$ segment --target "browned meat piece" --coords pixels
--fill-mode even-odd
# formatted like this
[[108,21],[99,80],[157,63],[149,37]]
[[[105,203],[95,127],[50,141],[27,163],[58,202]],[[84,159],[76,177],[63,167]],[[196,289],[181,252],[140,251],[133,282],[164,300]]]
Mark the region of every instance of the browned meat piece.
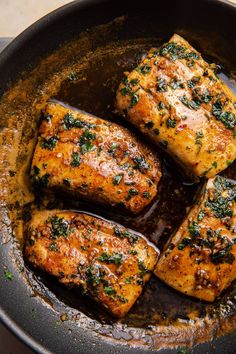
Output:
[[63,189],[86,199],[114,206],[123,206],[132,213],[138,213],[150,203],[157,194],[157,188],[161,175],[159,160],[148,147],[140,143],[135,136],[126,129],[113,123],[95,117],[80,111],[74,110],[56,102],[50,102],[46,107],[43,121],[40,130],[37,146],[33,157],[31,174],[34,182],[39,188],[52,188]]
[[159,252],[139,234],[133,232],[119,225],[86,214],[62,211],[41,211],[34,214],[29,226],[25,250],[25,254],[30,263],[54,276],[66,285],[80,286],[93,298],[100,303],[115,316],[122,317],[127,313],[139,296],[145,283],[150,277],[150,273],[154,268]]
[[236,99],[234,95],[229,89],[215,74],[212,66],[202,59],[201,55],[182,38],[175,34],[169,41],[158,49],[152,49],[136,69],[129,73],[118,89],[116,105],[119,112],[144,133],[161,146],[175,159],[179,162],[186,172],[197,180],[199,176],[213,177],[232,163],[236,156],[236,111],[235,107]]
[[204,189],[201,197],[182,224],[158,262],[155,272],[157,276],[169,285],[185,294],[209,301],[214,301],[216,297],[234,281],[236,277],[236,182],[216,175],[215,179],[209,179]]

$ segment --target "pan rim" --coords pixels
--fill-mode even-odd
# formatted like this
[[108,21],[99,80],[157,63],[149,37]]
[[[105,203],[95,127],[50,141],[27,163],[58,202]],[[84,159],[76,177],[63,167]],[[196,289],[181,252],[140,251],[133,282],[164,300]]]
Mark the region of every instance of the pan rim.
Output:
[[[14,53],[19,48],[32,37],[49,22],[59,17],[64,17],[66,14],[71,12],[75,8],[82,7],[80,8],[86,7],[91,3],[95,4],[99,4],[103,0],[76,0],[60,7],[46,15],[41,18],[27,28],[21,33],[9,44],[4,48],[0,55],[0,60],[4,62],[8,60]],[[32,349],[37,353],[44,354],[50,354],[53,352],[49,351],[30,335],[26,332],[5,312],[0,302],[0,320],[3,325],[7,328],[22,342]],[[234,3],[229,0],[206,0],[217,3],[221,3],[235,10],[236,8],[236,3]]]

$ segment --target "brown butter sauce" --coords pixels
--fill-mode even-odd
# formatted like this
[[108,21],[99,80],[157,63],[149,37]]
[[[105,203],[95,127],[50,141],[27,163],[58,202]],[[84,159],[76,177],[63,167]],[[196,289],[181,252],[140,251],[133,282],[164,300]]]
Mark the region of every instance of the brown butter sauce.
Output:
[[[16,175],[9,177],[8,195],[11,195],[8,206],[15,233],[23,244],[23,226],[33,208],[51,208],[72,209],[88,211],[106,218],[120,223],[143,234],[161,249],[175,229],[179,226],[185,215],[188,207],[192,205],[194,197],[198,187],[184,180],[180,173],[176,172],[176,165],[163,155],[163,175],[158,196],[154,203],[140,215],[135,217],[120,214],[112,211],[108,208],[77,201],[67,197],[53,195],[34,200],[34,195],[27,176],[36,140],[39,114],[45,103],[50,98],[55,98],[70,105],[106,119],[119,123],[133,129],[113,112],[113,102],[116,89],[124,71],[131,70],[150,47],[154,44],[152,39],[138,41],[134,43],[121,43],[117,46],[113,45],[98,50],[87,56],[86,60],[74,59],[73,51],[81,49],[81,44],[69,44],[47,59],[38,68],[24,83],[25,85],[20,96],[20,84],[12,89],[4,98],[0,105],[0,113],[5,113],[6,119],[5,123],[9,130],[14,129],[20,137],[15,136],[16,143],[15,154],[5,165],[6,169],[13,171]],[[197,328],[212,318],[212,323],[219,327],[218,319],[229,318],[235,314],[235,287],[233,286],[228,290],[214,304],[208,304],[185,296],[168,287],[153,276],[140,297],[128,315],[120,323],[131,328],[135,327],[143,329],[147,335],[163,332],[170,326],[174,325],[176,338],[181,334],[186,341],[190,330],[195,324],[197,337]],[[37,272],[37,282],[45,284],[49,292],[42,291],[42,295],[47,298],[53,303],[51,292],[64,303],[61,308],[69,312],[71,308],[80,311],[89,317],[101,323],[102,327],[97,327],[97,332],[110,337],[109,326],[116,323],[103,309],[98,307],[94,302],[81,296],[79,290],[73,290],[69,291],[52,279],[41,273]],[[31,285],[37,289],[37,293],[40,294],[40,287],[33,285],[34,279],[30,277]],[[46,77],[44,69],[51,64],[51,68]],[[84,51],[88,50],[89,45],[84,38]],[[83,323],[86,328],[90,320]],[[11,142],[9,135],[5,135]],[[166,344],[170,340],[166,337]]]

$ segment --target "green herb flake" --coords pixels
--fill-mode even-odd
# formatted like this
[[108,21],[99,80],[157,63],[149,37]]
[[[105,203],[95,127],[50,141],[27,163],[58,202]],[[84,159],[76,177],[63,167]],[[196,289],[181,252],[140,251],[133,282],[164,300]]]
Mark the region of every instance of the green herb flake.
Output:
[[55,215],[50,218],[47,219],[47,224],[51,224],[51,233],[50,238],[53,239],[57,238],[58,237],[62,237],[62,236],[66,238],[68,236],[70,229],[69,224],[63,217],[61,218],[56,215]]
[[145,75],[150,72],[151,68],[148,64],[145,64],[145,65],[137,67],[136,70],[140,73],[144,75]]
[[143,195],[143,198],[148,199],[152,198],[151,197],[150,193],[146,191],[144,191],[142,195]]
[[220,121],[224,124],[227,129],[234,130],[234,129],[236,125],[236,118],[234,113],[227,111],[223,111],[223,105],[219,99],[217,99],[212,105],[212,112],[216,119]]
[[132,281],[132,277],[127,277],[125,280],[126,285],[127,284],[131,284]]
[[172,128],[176,127],[176,120],[174,119],[169,118],[166,120],[166,124],[167,128]]
[[198,77],[194,76],[193,78],[192,76],[192,79],[187,81],[188,87],[190,88],[194,88],[196,85],[197,84],[200,82],[200,77]]
[[135,164],[133,167],[133,169],[137,169],[138,170],[142,173],[144,173],[149,169],[149,165],[146,161],[144,156],[140,155],[142,156],[136,157],[134,157],[133,160]]
[[185,95],[179,97],[180,101],[190,109],[196,110],[199,109],[200,106],[200,102],[196,100],[192,99],[192,100],[187,98]]
[[57,135],[54,135],[54,136],[47,138],[42,138],[41,144],[40,145],[42,149],[47,149],[52,151],[56,146],[59,139]]
[[215,160],[212,164],[212,165],[216,170],[217,166],[217,162]]
[[127,200],[129,200],[134,196],[138,195],[138,191],[136,189],[132,188],[131,187],[128,191]]
[[192,237],[200,236],[200,230],[197,222],[195,221],[193,221],[191,225],[190,223],[188,227],[189,232]]
[[114,253],[111,255],[109,255],[105,252],[101,254],[98,258],[98,260],[104,263],[111,264],[109,263],[113,263],[118,266],[122,264],[123,256],[122,254],[118,253]]
[[116,293],[115,289],[114,289],[110,286],[105,286],[104,289],[105,294],[110,296],[111,295],[117,294]]
[[133,255],[137,255],[139,253],[135,250],[129,250],[129,254]]
[[143,276],[144,275],[148,272],[148,269],[145,267],[144,262],[139,260],[138,263],[138,267],[140,271],[139,274]]
[[163,140],[161,143],[161,145],[165,148],[169,147],[168,146],[168,141],[167,140]]
[[184,88],[184,84],[180,81],[175,78],[176,79],[171,80],[171,83],[170,81],[169,85],[173,90],[179,89],[183,89]]
[[131,81],[130,79],[130,84],[133,86],[137,85],[139,83],[139,79],[132,79]]
[[132,93],[131,97],[131,101],[130,106],[132,107],[136,105],[139,101],[139,95],[135,93]]
[[87,142],[81,146],[81,150],[80,151],[83,156],[86,153],[96,150],[96,146],[94,145],[90,142]]
[[116,175],[113,179],[113,185],[119,185],[123,177],[123,174],[120,174]]
[[80,157],[78,152],[74,152],[72,155],[72,160],[70,164],[72,168],[73,166],[73,168],[75,167],[79,167],[80,165]]
[[13,274],[9,271],[7,270],[5,270],[4,273],[5,278],[8,280],[12,281],[14,278]]
[[49,249],[50,250],[54,252],[60,251],[59,250],[58,246],[56,242],[51,242],[53,243],[50,243],[48,247]]
[[156,91],[161,92],[166,92],[167,90],[168,89],[166,80],[162,78],[157,78]]
[[165,108],[165,104],[161,101],[159,101],[157,106],[158,110],[161,110]]
[[203,210],[201,210],[198,215],[198,221],[202,221],[205,216],[205,211]]

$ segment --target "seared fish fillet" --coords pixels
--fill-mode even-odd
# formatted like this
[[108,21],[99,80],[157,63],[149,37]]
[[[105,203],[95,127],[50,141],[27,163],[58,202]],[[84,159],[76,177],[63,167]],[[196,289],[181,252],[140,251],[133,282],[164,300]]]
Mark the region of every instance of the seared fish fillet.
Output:
[[234,281],[236,276],[236,181],[217,176],[215,178],[209,179],[199,200],[190,212],[171,241],[168,247],[162,255],[155,270],[155,274],[161,279],[169,285],[185,294],[190,295],[208,301],[214,301],[216,297]]
[[116,98],[116,106],[119,112],[144,133],[161,146],[184,167],[185,171],[196,180],[201,176],[213,177],[228,166],[236,158],[236,111],[235,106],[236,98],[226,85],[214,74],[213,66],[203,60],[200,54],[182,38],[175,34],[169,41],[158,49],[152,49],[138,67],[127,75],[119,87]]
[[67,286],[81,286],[83,291],[100,303],[115,316],[122,317],[127,313],[139,296],[145,283],[150,277],[150,273],[153,269],[157,261],[158,251],[141,236],[119,225],[82,213],[58,211],[41,211],[34,214],[29,225],[25,249],[25,254],[30,263],[52,275]]
[[43,121],[40,128],[38,141],[32,163],[31,175],[36,186],[40,188],[57,188],[72,192],[87,199],[114,206],[123,206],[132,213],[138,213],[153,200],[157,193],[157,187],[161,176],[160,161],[150,149],[139,142],[134,135],[124,128],[115,124],[90,115],[84,112],[69,108],[57,102],[49,102],[46,107]]

